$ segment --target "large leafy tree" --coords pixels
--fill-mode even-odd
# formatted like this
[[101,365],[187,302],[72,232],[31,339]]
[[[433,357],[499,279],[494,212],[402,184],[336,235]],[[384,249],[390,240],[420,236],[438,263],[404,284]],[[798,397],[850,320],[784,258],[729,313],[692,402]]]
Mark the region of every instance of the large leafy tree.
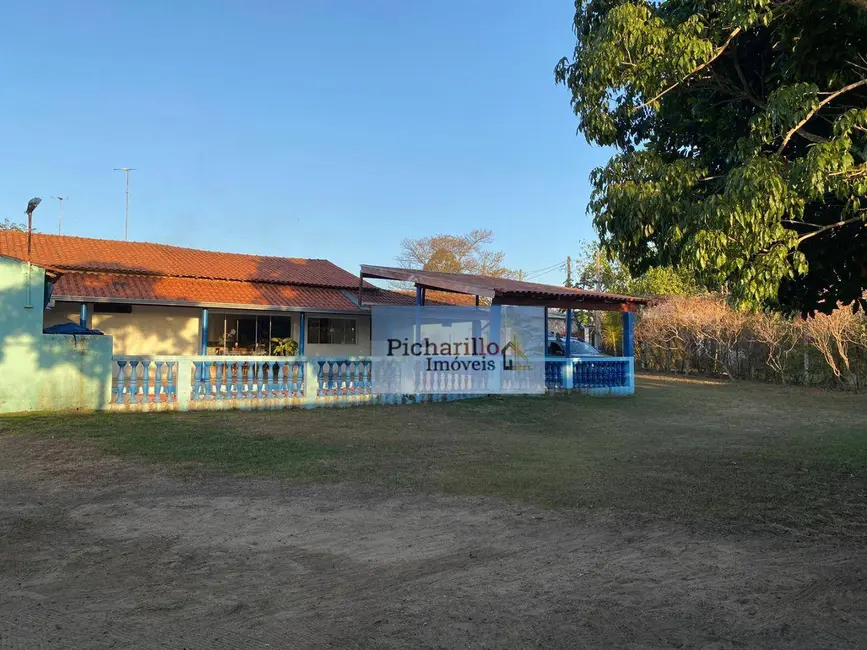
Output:
[[585,289],[600,289],[607,292],[643,296],[660,296],[695,295],[701,292],[693,277],[683,270],[677,270],[670,267],[653,267],[640,276],[634,278],[619,260],[604,250],[595,242],[583,242],[579,255],[575,261],[575,274],[576,280],[573,285]]
[[476,229],[461,235],[442,234],[416,239],[404,239],[401,243],[401,252],[396,260],[405,268],[421,269],[433,271],[476,274],[497,277],[516,277],[519,273],[504,266],[504,252],[489,249],[494,240],[494,233],[486,229]]
[[867,57],[867,0],[577,0],[574,26],[578,41],[573,56],[558,63],[554,76],[569,88],[580,130],[590,143],[615,147],[615,156],[590,176],[594,187],[589,208],[602,241],[637,277],[656,267],[674,266],[686,270],[708,287],[726,289],[741,301],[803,311],[831,311],[840,303],[867,307]]

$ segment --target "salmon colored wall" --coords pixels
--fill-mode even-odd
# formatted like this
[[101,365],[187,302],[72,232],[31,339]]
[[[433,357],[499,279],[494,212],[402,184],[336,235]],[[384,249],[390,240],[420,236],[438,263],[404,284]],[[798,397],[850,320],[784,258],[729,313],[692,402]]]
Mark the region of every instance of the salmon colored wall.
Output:
[[198,355],[200,351],[200,309],[133,305],[130,314],[92,313],[89,325],[114,338],[114,355]]

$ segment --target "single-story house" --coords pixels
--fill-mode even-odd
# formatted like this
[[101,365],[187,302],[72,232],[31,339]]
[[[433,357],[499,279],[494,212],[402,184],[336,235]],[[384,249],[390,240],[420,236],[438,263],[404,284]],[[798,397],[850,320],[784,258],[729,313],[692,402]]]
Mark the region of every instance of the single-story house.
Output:
[[207,251],[160,244],[109,240],[33,233],[29,258],[27,252],[27,232],[0,231],[0,256],[30,261],[58,272],[44,317],[44,327],[70,321],[101,331],[113,337],[115,355],[195,355],[200,354],[265,355],[273,353],[273,339],[290,337],[299,343],[299,355],[370,355],[370,304],[414,304],[413,296],[361,283],[362,307],[359,303],[359,277],[326,260],[271,257]]

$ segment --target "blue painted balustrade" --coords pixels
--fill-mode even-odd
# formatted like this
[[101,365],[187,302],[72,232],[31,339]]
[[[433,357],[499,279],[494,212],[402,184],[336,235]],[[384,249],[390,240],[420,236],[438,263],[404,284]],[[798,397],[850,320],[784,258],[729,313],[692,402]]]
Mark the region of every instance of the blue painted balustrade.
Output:
[[304,396],[304,361],[292,358],[258,357],[196,357],[192,359],[193,367],[193,381],[191,401],[216,402],[239,400],[269,400],[299,398]]
[[[362,403],[399,403],[449,400],[464,397],[462,391],[478,393],[478,386],[470,386],[471,377],[452,372],[425,372],[424,393],[419,395],[376,395],[372,385],[373,364],[386,362],[368,357],[257,357],[209,356],[177,357],[116,356],[113,360],[113,408],[142,410],[214,408],[268,408],[354,405]],[[577,391],[595,395],[633,394],[634,390],[633,359],[624,357],[549,358],[545,362],[545,384],[548,391]]]
[[317,396],[328,397],[355,396],[368,395],[372,394],[371,371],[371,358],[350,357],[341,359],[321,359],[314,362],[318,365],[317,382]]
[[117,356],[114,359],[113,384],[113,395],[115,404],[143,404],[172,403],[177,402],[176,377],[180,361],[176,358]]
[[589,357],[547,359],[545,368],[546,388],[551,391],[572,390],[594,394],[632,394],[634,390],[634,363],[632,357]]

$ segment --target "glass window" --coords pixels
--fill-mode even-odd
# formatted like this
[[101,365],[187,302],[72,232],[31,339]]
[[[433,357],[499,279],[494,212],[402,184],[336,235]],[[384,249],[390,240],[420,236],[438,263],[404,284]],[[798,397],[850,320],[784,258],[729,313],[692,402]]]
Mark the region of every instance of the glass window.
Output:
[[93,313],[106,313],[119,314],[123,313],[127,314],[132,313],[132,305],[128,304],[106,303],[93,303]]
[[271,317],[270,320],[271,331],[270,336],[272,338],[291,338],[292,334],[291,327],[291,319],[287,317]]
[[311,318],[309,321],[307,337],[307,343],[312,344],[335,344],[352,345],[356,344],[357,335],[356,332],[356,321],[352,319],[318,318]]
[[256,355],[269,355],[271,350],[271,319],[268,317],[257,317],[257,332],[256,332],[257,348]]
[[225,354],[225,328],[226,324],[224,316],[219,314],[209,314],[208,322],[207,343],[207,354]]
[[282,316],[221,314],[209,313],[207,341],[208,354],[247,355],[270,355],[272,347],[271,339],[276,337],[283,338],[291,337],[291,317]]
[[235,319],[235,324],[237,335],[235,342],[235,346],[232,354],[252,354],[256,351],[257,341],[257,317],[240,316]]

